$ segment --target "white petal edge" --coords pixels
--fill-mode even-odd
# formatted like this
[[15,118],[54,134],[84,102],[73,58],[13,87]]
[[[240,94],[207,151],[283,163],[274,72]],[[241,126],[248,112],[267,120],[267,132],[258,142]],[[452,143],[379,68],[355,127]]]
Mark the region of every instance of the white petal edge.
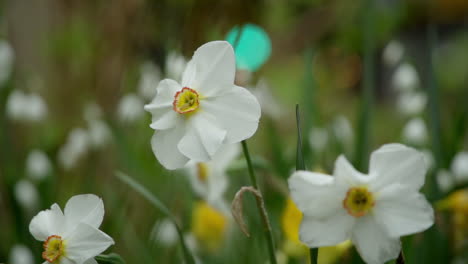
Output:
[[181,125],[174,128],[160,131],[156,131],[153,136],[151,142],[153,152],[158,160],[165,168],[169,170],[173,170],[181,168],[190,160],[181,153],[177,147],[178,144],[184,135],[184,125]]
[[306,214],[305,213],[301,223],[299,236],[301,241],[310,247],[313,248],[336,245],[350,238],[352,229],[355,222],[355,218],[346,213],[344,210],[340,210],[326,218],[319,220]]
[[201,102],[201,106],[206,111],[214,115],[220,124],[227,132],[226,138],[224,143],[229,144],[236,143],[249,138],[256,132],[261,114],[260,104],[253,94],[252,94],[245,88],[238,86],[233,86],[224,92],[205,99]]
[[104,251],[110,246],[114,244],[114,242],[112,238],[100,230],[89,225],[84,223],[80,223],[74,231],[64,238],[67,242],[67,246],[66,250],[68,258],[76,262],[76,264],[81,264],[90,259],[100,254]]
[[373,178],[360,172],[356,170],[346,158],[344,155],[340,155],[335,162],[334,172],[333,174],[336,178],[337,185],[346,190],[350,187],[364,184],[368,184]]
[[376,221],[383,226],[391,237],[397,237],[417,233],[425,230],[434,224],[434,212],[431,206],[422,194],[410,188],[400,185],[393,184],[381,190],[378,194],[375,206],[373,210]]
[[54,235],[62,235],[65,223],[65,218],[60,208],[57,204],[53,204],[50,209],[45,210],[38,213],[31,221],[29,226],[29,230],[35,239],[41,241],[45,241],[49,236]]
[[233,47],[226,41],[212,41],[203,45],[196,50],[183,75],[182,85],[199,91],[204,96],[210,96],[219,92],[219,90],[229,85],[233,85],[235,76],[235,57]]
[[326,218],[331,214],[342,208],[341,202],[344,198],[345,192],[339,193],[334,185],[334,177],[324,174],[305,171],[295,171],[288,180],[288,183],[292,199],[301,211],[318,219]]
[[414,149],[398,143],[384,145],[371,154],[370,165],[370,174],[375,175],[376,180],[373,184],[373,189],[377,190],[386,186],[391,183],[398,182],[411,188],[418,190],[424,185],[425,177],[428,168],[423,154],[415,149]]
[[200,112],[190,117],[185,134],[180,141],[177,146],[181,153],[190,159],[199,162],[206,162],[211,160],[213,156],[220,148],[226,136],[226,131],[218,126],[214,117],[208,113]]
[[401,249],[401,244],[399,238],[391,238],[386,233],[376,222],[371,216],[366,216],[357,220],[352,233],[351,239],[357,250],[365,262],[369,264],[382,264],[397,257]]
[[70,231],[76,227],[80,223],[85,223],[97,228],[101,225],[104,215],[104,205],[102,199],[97,196],[93,194],[83,194],[81,195],[77,195],[70,198],[65,206],[64,213],[66,221],[66,229]]

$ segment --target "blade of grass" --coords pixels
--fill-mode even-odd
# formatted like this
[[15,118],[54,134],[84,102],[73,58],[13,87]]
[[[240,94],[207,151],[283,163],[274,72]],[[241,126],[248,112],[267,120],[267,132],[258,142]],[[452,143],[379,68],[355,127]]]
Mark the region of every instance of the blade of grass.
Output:
[[176,219],[165,205],[161,201],[142,185],[127,175],[121,172],[117,171],[115,176],[124,183],[132,188],[146,199],[155,207],[167,216],[174,224],[176,228],[181,245],[185,261],[186,264],[195,264],[194,259],[188,248],[183,235],[181,228],[180,228]]
[[[299,107],[299,104],[296,104],[296,113],[297,135],[297,141],[296,162],[296,170],[304,170],[306,169],[304,161],[304,158],[302,150],[302,142],[301,123]],[[309,249],[310,257],[310,264],[317,264],[318,262],[318,248],[311,248]]]

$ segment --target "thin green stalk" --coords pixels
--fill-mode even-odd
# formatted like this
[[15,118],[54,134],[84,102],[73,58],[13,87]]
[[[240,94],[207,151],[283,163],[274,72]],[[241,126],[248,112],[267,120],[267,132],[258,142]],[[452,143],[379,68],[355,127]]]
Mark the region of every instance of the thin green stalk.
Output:
[[158,209],[168,217],[173,223],[176,228],[181,245],[185,261],[186,264],[195,264],[194,259],[186,244],[181,228],[179,226],[177,221],[175,217],[165,205],[161,201],[142,185],[127,175],[121,172],[116,171],[117,178],[126,184],[131,187],[137,192],[149,201],[152,205]]
[[[264,233],[267,243],[269,254],[271,264],[276,264],[275,248],[273,236],[270,228],[269,227],[269,223],[268,216],[262,207],[261,199],[256,199],[257,208],[264,227]],[[245,158],[247,163],[250,179],[253,187],[261,193],[257,183],[255,174],[251,160],[246,141],[244,139],[242,142],[242,146]]]
[[[301,128],[300,115],[299,106],[300,105],[296,104],[296,113],[297,135],[297,142],[296,163],[296,170],[304,170],[306,169],[304,159],[302,148],[302,137]],[[310,260],[310,264],[317,264],[318,262],[318,248],[310,248],[309,251]]]

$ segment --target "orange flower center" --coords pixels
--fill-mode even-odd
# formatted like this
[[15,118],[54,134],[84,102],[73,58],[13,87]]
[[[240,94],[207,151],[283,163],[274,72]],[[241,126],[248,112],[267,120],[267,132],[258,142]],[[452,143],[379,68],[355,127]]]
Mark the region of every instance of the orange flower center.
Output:
[[367,187],[354,187],[349,189],[343,202],[343,206],[347,211],[351,215],[355,217],[361,217],[365,215],[373,208],[375,204],[375,200],[373,194],[368,191]]
[[54,263],[54,261],[59,260],[61,256],[65,255],[65,243],[60,236],[54,235],[47,237],[47,239],[43,245],[44,251],[42,254],[43,259],[44,259],[50,263]]

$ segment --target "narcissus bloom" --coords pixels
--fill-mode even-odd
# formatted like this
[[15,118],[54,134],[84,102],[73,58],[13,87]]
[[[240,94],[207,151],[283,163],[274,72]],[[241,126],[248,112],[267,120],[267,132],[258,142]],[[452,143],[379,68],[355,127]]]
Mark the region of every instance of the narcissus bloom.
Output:
[[157,88],[157,94],[153,101],[144,108],[152,114],[152,122],[150,127],[156,130],[152,140],[152,146],[155,156],[166,169],[175,169],[183,167],[190,160],[197,162],[208,162],[222,145],[239,142],[252,136],[257,129],[260,116],[260,106],[256,98],[245,88],[234,85],[235,69],[235,60],[233,48],[230,44],[224,41],[214,41],[205,44],[195,51],[193,58],[187,65],[180,84],[174,80],[166,79],[161,81]]
[[423,155],[414,149],[398,144],[387,144],[373,152],[371,156],[369,174],[363,174],[355,170],[345,157],[341,156],[337,159],[333,177],[325,174],[302,171],[295,172],[288,181],[292,198],[304,215],[300,230],[300,239],[310,247],[320,247],[334,245],[349,239],[354,243],[363,259],[368,263],[382,263],[397,257],[401,248],[399,237],[423,231],[431,226],[434,222],[433,209],[422,194],[417,191],[423,186],[427,169]]
[[105,250],[114,243],[113,239],[98,229],[103,220],[104,212],[104,206],[102,200],[97,196],[90,194],[73,196],[67,203],[63,212],[57,204],[53,204],[50,209],[41,212],[33,218],[29,226],[30,233],[39,241],[44,241],[42,257],[46,261],[42,264],[54,263],[52,264],[98,264],[93,258]]

